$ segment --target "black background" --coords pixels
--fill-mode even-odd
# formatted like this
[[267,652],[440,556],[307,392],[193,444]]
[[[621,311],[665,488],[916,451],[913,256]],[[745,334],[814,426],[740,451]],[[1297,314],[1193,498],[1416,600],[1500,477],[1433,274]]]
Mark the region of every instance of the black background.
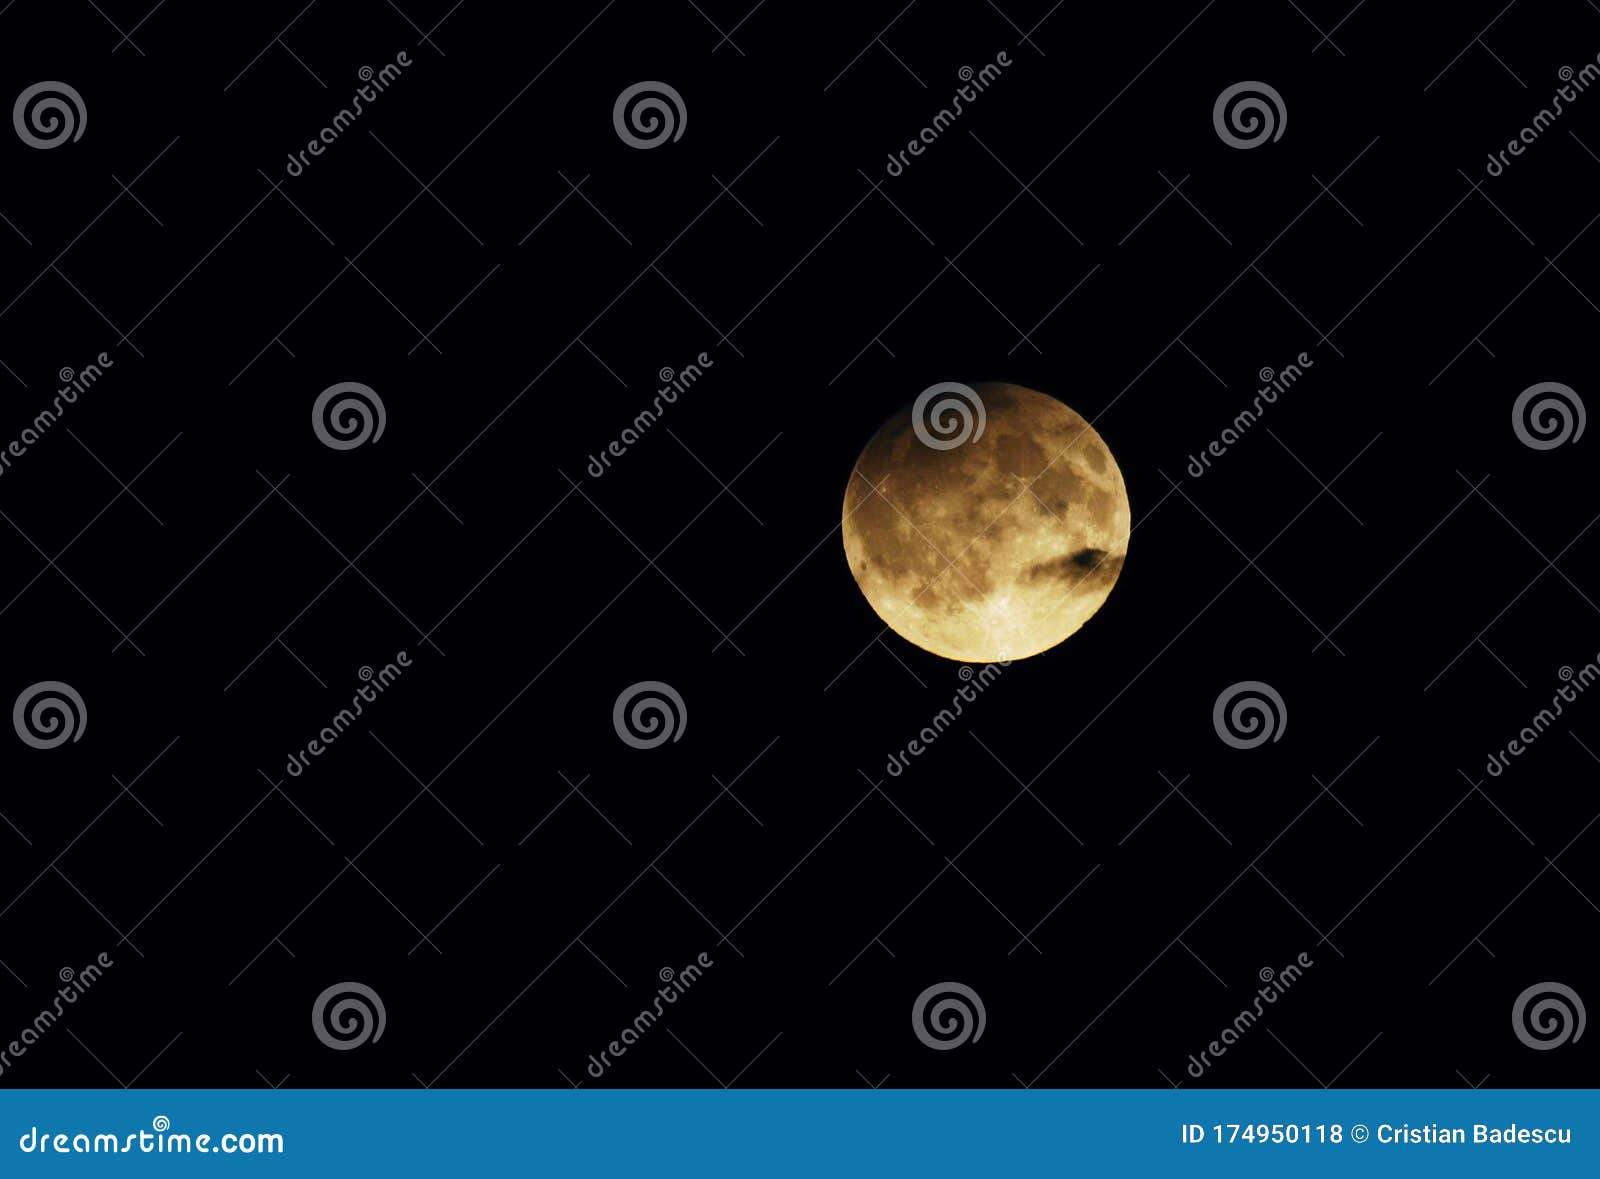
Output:
[[[508,6],[428,0],[241,6],[17,3],[0,13],[6,99],[42,78],[72,83],[89,111],[85,136],[48,152],[0,142],[0,385],[7,442],[100,350],[115,367],[0,479],[5,700],[43,679],[72,683],[89,711],[81,740],[48,752],[0,741],[0,1033],[30,1024],[61,970],[111,954],[107,976],[0,1079],[11,1085],[564,1086],[648,1003],[658,971],[707,953],[716,964],[600,1083],[633,1086],[1165,1086],[1249,1003],[1259,971],[1310,955],[1307,974],[1202,1080],[1202,1085],[1535,1086],[1593,1083],[1594,1038],[1535,1053],[1512,1034],[1512,1000],[1547,979],[1594,998],[1595,699],[1581,701],[1499,780],[1483,766],[1599,648],[1590,436],[1542,453],[1516,440],[1510,403],[1536,381],[1566,381],[1593,405],[1600,97],[1586,95],[1497,180],[1483,166],[1600,47],[1600,12],[1583,2],[1457,4],[1419,23],[1411,6],[1330,2],[1083,6],[1028,0],[833,6],[735,2]],[[836,528],[852,460],[878,423],[934,381],[1010,380],[1054,394],[1096,423],[1126,475],[1136,530],[1106,607],[1066,645],[1014,666],[898,780],[882,768],[958,690],[957,667],[885,633],[849,576]],[[308,421],[316,394],[339,380],[371,384],[388,410],[381,440],[344,453],[319,444]],[[625,747],[610,722],[618,693],[649,679],[672,683],[688,707],[681,740],[648,752]],[[315,996],[344,979],[374,987],[388,1011],[382,1040],[335,1053],[308,1026]],[[911,1033],[914,997],[946,979],[975,988],[989,1020],[981,1041],[935,1053]],[[1212,702],[1237,680],[1272,683],[1289,713],[1281,741],[1240,752],[1212,731]],[[644,78],[674,85],[689,116],[681,140],[635,151],[611,127],[614,97]],[[1235,151],[1211,127],[1214,97],[1245,78],[1271,83],[1288,111],[1281,140]],[[354,731],[294,780],[284,763],[398,650],[415,661]],[[1305,352],[1315,366],[1201,479],[1184,468],[1254,396],[1258,375]],[[284,165],[399,50],[415,63],[302,177]],[[1000,50],[1015,63],[900,178],[884,164]],[[598,480],[584,466],[701,350],[708,374]]]

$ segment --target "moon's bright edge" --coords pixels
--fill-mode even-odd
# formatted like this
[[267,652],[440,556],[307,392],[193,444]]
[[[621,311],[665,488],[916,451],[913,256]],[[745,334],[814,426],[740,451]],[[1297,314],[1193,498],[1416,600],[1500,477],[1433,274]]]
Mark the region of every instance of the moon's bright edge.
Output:
[[1029,657],[1055,646],[1074,633],[1104,604],[1122,569],[1131,528],[1131,511],[1122,474],[1104,440],[1077,412],[1043,393],[1007,383],[975,386],[983,407],[983,432],[945,450],[929,446],[914,428],[911,406],[894,415],[868,442],[852,471],[843,504],[842,536],[849,567],[871,606],[890,629],[916,645],[942,657],[965,662],[1001,662]]

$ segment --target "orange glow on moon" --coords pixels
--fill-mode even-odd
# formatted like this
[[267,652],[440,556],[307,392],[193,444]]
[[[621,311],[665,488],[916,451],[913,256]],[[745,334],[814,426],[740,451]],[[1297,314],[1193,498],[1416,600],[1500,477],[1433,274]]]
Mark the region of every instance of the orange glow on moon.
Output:
[[937,386],[884,424],[861,451],[844,496],[842,536],[849,567],[871,606],[888,627],[912,643],[944,658],[974,663],[1016,660],[1044,652],[1073,634],[1104,604],[1123,567],[1131,528],[1131,510],[1121,472],[1104,440],[1078,413],[1045,394],[1016,385]]

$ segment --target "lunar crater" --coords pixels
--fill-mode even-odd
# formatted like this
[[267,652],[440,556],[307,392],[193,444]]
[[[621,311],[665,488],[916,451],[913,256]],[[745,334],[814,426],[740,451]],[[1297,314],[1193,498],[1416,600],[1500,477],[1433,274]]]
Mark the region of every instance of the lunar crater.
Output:
[[1121,573],[1131,529],[1131,512],[1122,475],[1106,443],[1087,421],[1064,404],[1042,393],[1011,384],[976,385],[987,418],[983,433],[946,450],[924,445],[915,434],[909,405],[883,425],[861,453],[846,490],[841,531],[850,569],[870,605],[893,631],[925,650],[966,663],[1020,659],[1053,647],[1078,630],[1104,603]]

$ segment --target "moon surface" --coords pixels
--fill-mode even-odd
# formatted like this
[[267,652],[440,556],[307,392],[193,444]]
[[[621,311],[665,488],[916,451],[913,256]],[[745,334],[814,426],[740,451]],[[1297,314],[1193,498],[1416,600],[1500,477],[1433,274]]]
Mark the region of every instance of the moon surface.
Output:
[[1125,562],[1132,514],[1123,477],[1106,443],[1085,419],[1055,398],[1015,384],[936,385],[887,421],[865,446],[851,474],[843,505],[842,537],[849,566],[863,594],[884,623],[903,638],[939,656],[964,662],[1004,662],[1039,654],[1071,636],[1104,604]]

